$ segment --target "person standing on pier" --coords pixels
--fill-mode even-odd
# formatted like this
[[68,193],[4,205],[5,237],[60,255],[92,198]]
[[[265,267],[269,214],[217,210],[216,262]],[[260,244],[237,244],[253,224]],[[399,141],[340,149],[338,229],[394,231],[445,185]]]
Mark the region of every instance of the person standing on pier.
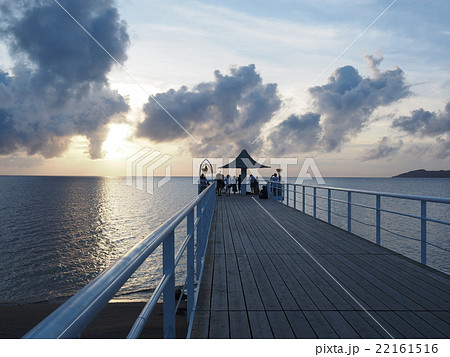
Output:
[[[271,184],[272,191],[272,195],[277,196],[278,196],[278,184],[273,182]],[[271,176],[270,180],[273,181],[278,181],[278,177],[276,173],[275,173]]]
[[255,190],[256,180],[255,178],[251,173],[250,178],[250,184],[251,194],[255,194]]
[[238,192],[241,192],[241,183],[242,179],[241,178],[241,174],[240,174],[237,179],[238,188]]
[[230,175],[227,175],[225,180],[225,184],[226,196],[230,196],[231,186],[231,180]]
[[236,194],[237,190],[236,184],[237,182],[236,176],[233,176],[231,179],[231,186],[234,194]]
[[219,195],[217,196],[221,196],[221,193],[224,186],[224,175],[220,172],[218,172],[215,179],[217,184],[216,191],[216,193]]
[[202,173],[200,177],[200,192],[201,192],[209,186],[209,185],[208,181],[203,173]]
[[259,195],[260,190],[259,189],[259,184],[258,177],[255,177],[254,189],[254,193],[255,195]]

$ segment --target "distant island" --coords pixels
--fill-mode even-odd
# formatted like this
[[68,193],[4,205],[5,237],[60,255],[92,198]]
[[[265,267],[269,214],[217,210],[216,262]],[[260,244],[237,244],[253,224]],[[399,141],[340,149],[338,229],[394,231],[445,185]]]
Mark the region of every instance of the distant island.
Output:
[[428,171],[424,169],[417,169],[419,170],[415,170],[397,175],[392,177],[395,178],[450,178],[450,170],[430,171]]

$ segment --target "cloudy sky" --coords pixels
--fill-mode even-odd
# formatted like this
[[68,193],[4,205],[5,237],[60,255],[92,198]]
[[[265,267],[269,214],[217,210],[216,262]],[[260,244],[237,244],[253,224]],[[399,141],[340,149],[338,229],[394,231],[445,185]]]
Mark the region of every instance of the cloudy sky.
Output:
[[[0,174],[89,175],[125,175],[125,160],[145,146],[171,156],[172,175],[192,175],[192,157],[233,157],[245,148],[257,159],[276,157],[297,158],[300,164],[307,157],[313,158],[324,176],[388,176],[414,169],[450,169],[450,25],[450,3],[445,0],[327,0],[234,1],[59,0],[17,1],[0,0]],[[289,175],[296,176],[298,169],[293,168]]]

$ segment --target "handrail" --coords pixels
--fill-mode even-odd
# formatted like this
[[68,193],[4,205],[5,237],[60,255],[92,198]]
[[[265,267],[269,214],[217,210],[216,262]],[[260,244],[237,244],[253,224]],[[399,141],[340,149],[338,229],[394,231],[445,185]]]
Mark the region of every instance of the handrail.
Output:
[[[375,224],[376,232],[376,243],[381,246],[381,230],[385,230],[381,225],[381,212],[399,215],[420,220],[421,224],[420,232],[421,252],[421,263],[427,265],[427,245],[432,245],[444,250],[447,250],[427,241],[427,222],[432,222],[450,226],[450,222],[433,218],[427,216],[427,203],[431,202],[433,203],[450,204],[450,198],[430,197],[425,196],[401,194],[354,189],[325,186],[297,184],[277,181],[268,181],[269,187],[269,196],[285,203],[289,206],[289,194],[293,192],[293,207],[297,210],[297,193],[302,197],[302,206],[301,210],[306,213],[305,205],[313,208],[313,216],[316,218],[317,209],[327,211],[328,215],[327,219],[328,223],[332,224],[332,214],[344,217],[332,211],[332,202],[337,202],[347,205],[347,231],[352,232],[351,224],[352,220],[357,221],[352,215],[352,208],[353,206],[376,210],[376,220]],[[420,216],[404,212],[400,212],[381,207],[381,198],[383,197],[403,199],[419,201],[421,213]],[[352,194],[375,195],[376,201],[376,206],[370,206],[363,204],[352,202]],[[347,199],[341,199],[333,198],[331,194],[334,191],[347,192]],[[323,209],[317,206],[317,199],[327,200],[327,209]],[[317,194],[317,190],[324,190],[328,192],[327,196],[322,196]],[[313,198],[313,204],[306,204],[306,196]],[[306,192],[306,188],[312,189],[312,193]],[[296,189],[301,186],[301,190]],[[293,189],[289,188],[293,185]]]
[[384,192],[366,190],[356,189],[351,189],[328,186],[312,185],[297,184],[275,181],[269,181],[267,182],[272,183],[285,184],[291,186],[301,186],[319,189],[325,189],[323,190],[329,189],[335,191],[340,191],[358,193],[372,195],[380,195],[386,197],[398,198],[414,200],[425,200],[429,202],[444,203],[450,203],[450,198],[445,198],[428,196],[412,195]]
[[[195,274],[199,277],[203,268],[203,263],[215,202],[215,184],[212,184],[187,205],[176,213],[146,238],[136,245],[109,268],[102,273],[26,334],[23,338],[78,338],[82,332],[122,286],[160,244],[163,244],[163,276],[157,288],[139,316],[135,325],[147,319],[161,294],[163,294],[164,324],[165,337],[175,337],[175,281],[174,277],[176,264],[180,259],[181,249],[187,249],[188,311],[188,321],[195,305],[194,282]],[[174,248],[174,232],[176,227],[187,218],[187,233],[186,238],[175,259]],[[136,338],[142,330],[134,326],[129,335],[130,338]],[[197,271],[194,272],[194,257],[197,261]],[[194,256],[194,238],[197,248],[195,258]],[[194,222],[194,210],[196,211],[197,218]]]

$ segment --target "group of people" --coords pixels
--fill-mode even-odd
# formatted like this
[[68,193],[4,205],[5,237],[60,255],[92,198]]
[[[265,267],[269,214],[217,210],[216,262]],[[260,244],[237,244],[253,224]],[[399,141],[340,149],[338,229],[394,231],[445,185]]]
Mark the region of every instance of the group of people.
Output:
[[[216,185],[216,193],[219,197],[223,194],[230,196],[232,190],[234,195],[235,194],[241,191],[241,174],[236,179],[236,176],[225,175],[226,177],[220,172],[218,172],[215,177]],[[257,195],[261,198],[264,199],[268,198],[268,191],[267,186],[264,185],[260,191],[259,187],[259,183],[256,177],[251,174],[249,178],[251,194]],[[209,186],[209,183],[203,172],[200,177],[200,193]],[[271,181],[278,181],[279,179],[276,173],[271,176]],[[272,183],[272,190],[275,189]]]
[[220,172],[218,173],[217,173],[215,178],[216,184],[216,192],[219,197],[223,194],[230,196],[232,190],[234,194],[235,194],[241,190],[241,175],[239,175],[236,179],[236,176],[232,176],[228,175],[226,177]]

